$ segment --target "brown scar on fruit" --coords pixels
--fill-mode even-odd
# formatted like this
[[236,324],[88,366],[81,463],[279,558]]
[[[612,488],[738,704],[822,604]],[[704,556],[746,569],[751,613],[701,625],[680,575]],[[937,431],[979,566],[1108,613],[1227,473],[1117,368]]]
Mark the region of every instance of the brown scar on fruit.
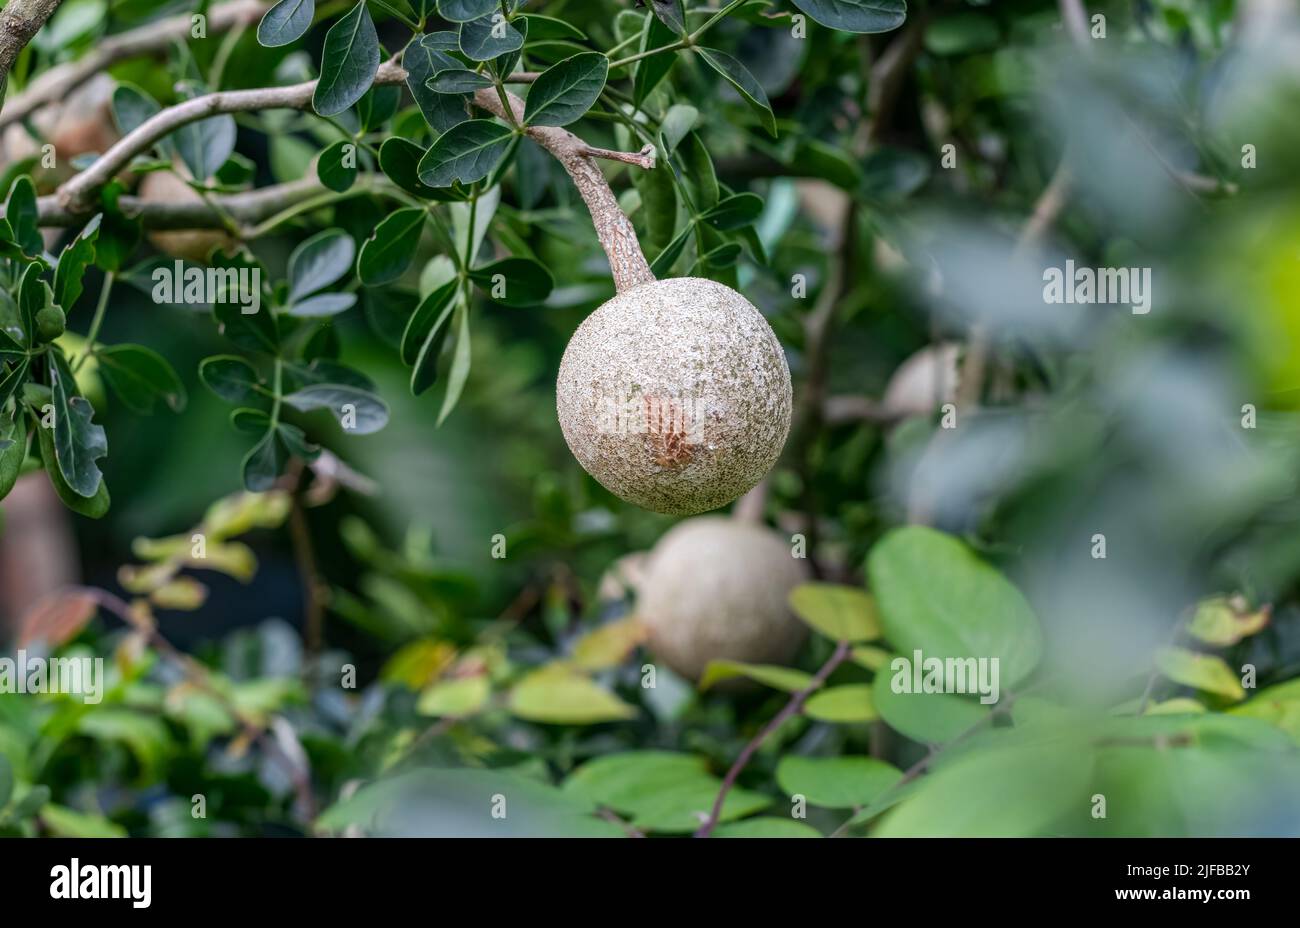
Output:
[[661,468],[673,470],[681,469],[691,462],[694,456],[684,424],[684,417],[680,404],[673,400],[665,400],[652,396],[644,396],[643,401],[647,433],[651,438],[656,464]]

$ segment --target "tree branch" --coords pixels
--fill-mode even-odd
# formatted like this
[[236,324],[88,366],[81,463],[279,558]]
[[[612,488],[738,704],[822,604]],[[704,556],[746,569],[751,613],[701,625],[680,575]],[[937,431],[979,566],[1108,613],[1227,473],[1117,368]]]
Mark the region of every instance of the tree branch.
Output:
[[[179,128],[216,115],[272,109],[308,109],[317,83],[310,81],[288,86],[209,93],[159,111],[112,146],[89,167],[63,184],[53,196],[40,199],[41,224],[51,226],[72,226],[96,209],[99,190],[136,157]],[[563,128],[532,126],[523,131],[559,160],[574,181],[589,210],[619,291],[654,280],[633,228],[594,159],[605,158],[652,170],[656,161],[651,145],[634,154],[593,147]],[[179,204],[151,204],[132,197],[122,197],[122,207],[140,217],[148,229],[223,228],[223,213],[247,224],[310,198],[323,190],[315,183],[296,182],[249,193],[210,198],[210,202]],[[380,64],[373,82],[377,85],[402,83],[408,75],[393,59]],[[507,117],[502,103],[493,90],[477,91],[474,104],[502,118]],[[522,122],[523,102],[507,93],[516,123]]]
[[[122,60],[163,50],[174,41],[187,39],[193,26],[190,12],[179,15],[155,21],[106,38],[98,42],[81,58],[57,65],[34,79],[0,111],[0,129],[24,119],[42,106],[65,99],[71,92],[94,76]],[[267,6],[260,0],[231,0],[213,6],[207,14],[207,30],[213,34],[224,32],[237,25],[248,25],[260,18]]]
[[[274,109],[305,109],[310,106],[317,81],[313,80],[289,86],[214,92],[191,99],[162,110],[141,124],[112,146],[89,167],[63,184],[57,192],[58,202],[71,212],[84,214],[93,210],[99,190],[135,158],[174,131],[188,124],[218,115]],[[402,83],[407,73],[393,62],[383,62],[378,69],[373,82],[377,85]]]
[[63,0],[11,0],[0,14],[0,88],[4,87],[10,71],[23,49],[51,16]]

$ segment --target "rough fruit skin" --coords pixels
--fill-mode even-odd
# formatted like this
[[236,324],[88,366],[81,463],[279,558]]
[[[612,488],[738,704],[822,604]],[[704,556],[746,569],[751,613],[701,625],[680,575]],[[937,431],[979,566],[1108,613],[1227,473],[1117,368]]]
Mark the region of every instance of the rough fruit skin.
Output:
[[652,551],[638,592],[637,615],[648,630],[648,646],[652,653],[684,678],[698,680],[711,660],[726,659],[750,663],[785,663],[795,655],[806,634],[805,626],[789,611],[788,595],[795,586],[809,579],[805,561],[792,556],[791,549],[781,536],[762,526],[717,516],[686,520],[667,532]]
[[618,497],[655,512],[688,516],[720,507],[753,488],[777,460],[789,431],[792,395],[789,369],[777,338],[759,311],[735,290],[704,278],[675,278],[644,284],[619,294],[592,313],[577,329],[563,355],[557,385],[557,410],[561,429],[572,452],[587,472]]

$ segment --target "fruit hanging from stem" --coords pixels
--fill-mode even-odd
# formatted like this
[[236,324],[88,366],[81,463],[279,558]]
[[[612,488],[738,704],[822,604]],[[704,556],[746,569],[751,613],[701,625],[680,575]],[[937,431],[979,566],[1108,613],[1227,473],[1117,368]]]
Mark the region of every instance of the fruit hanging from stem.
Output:
[[[776,462],[788,435],[792,402],[790,375],[781,345],[761,313],[738,292],[722,284],[702,278],[656,279],[645,259],[634,229],[593,157],[596,151],[563,128],[534,126],[524,131],[562,163],[584,200],[609,261],[617,293],[580,324],[564,353],[557,382],[557,413],[566,442],[582,466],[602,485],[626,501],[660,513],[688,515],[719,508],[753,488]],[[503,102],[490,88],[477,91],[474,104],[509,120]],[[515,122],[522,123],[523,102],[508,95]],[[643,154],[621,158],[653,168],[653,154]]]

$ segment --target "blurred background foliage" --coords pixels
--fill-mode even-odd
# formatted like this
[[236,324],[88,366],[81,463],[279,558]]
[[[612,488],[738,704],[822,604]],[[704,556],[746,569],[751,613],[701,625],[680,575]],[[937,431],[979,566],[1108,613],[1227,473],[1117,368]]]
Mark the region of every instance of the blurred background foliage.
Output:
[[[798,712],[767,739],[728,796],[717,834],[1295,834],[1300,831],[1300,607],[1300,494],[1300,191],[1294,170],[1300,145],[1300,22],[1294,5],[1270,0],[1148,0],[1087,4],[1105,31],[1072,43],[1055,1],[913,2],[900,31],[865,37],[808,24],[796,39],[787,4],[750,3],[716,27],[711,42],[739,57],[766,89],[780,132],[772,140],[737,93],[685,56],[647,100],[654,112],[685,104],[720,183],[764,200],[753,228],[766,256],[713,271],[762,309],[788,351],[797,402],[815,402],[765,486],[764,514],[783,534],[804,533],[819,579],[861,588],[880,538],[898,524],[925,522],[961,540],[1023,591],[1045,644],[1032,681],[995,723],[967,732],[970,705],[925,704],[909,722],[867,699],[842,722]],[[790,683],[701,693],[663,668],[645,690],[630,598],[605,573],[620,556],[650,548],[672,521],[621,503],[587,477],[567,452],[554,417],[554,376],[569,333],[613,291],[588,219],[559,167],[526,141],[507,175],[490,242],[533,252],[558,284],[540,308],[476,303],[471,374],[457,409],[437,428],[441,388],[413,398],[392,339],[438,249],[426,239],[410,272],[394,286],[361,290],[361,306],[333,320],[342,361],[369,374],[392,410],[385,430],[332,444],[351,472],[338,490],[321,473],[304,473],[305,499],[239,496],[243,441],[194,374],[201,358],[229,350],[205,314],[157,307],[131,286],[115,289],[103,338],[147,344],[171,360],[191,395],[186,411],[141,417],[114,403],[95,403],[113,449],[102,465],[115,499],[103,521],[71,517],[41,501],[5,501],[0,553],[13,564],[45,534],[62,565],[54,581],[109,591],[118,601],[58,602],[61,653],[110,657],[103,704],[0,695],[0,829],[21,834],[680,834],[695,831],[741,747],[789,700]],[[111,75],[171,102],[176,78],[224,53],[224,87],[252,87],[313,77],[327,26],[345,8],[322,2],[316,26],[290,49],[261,49],[250,30],[114,65]],[[128,590],[122,565],[157,560],[140,538],[189,537],[219,498],[258,514],[231,536],[256,561],[256,571],[175,568],[206,588],[178,610],[157,585]],[[301,178],[334,132],[312,115],[281,111],[239,117],[238,147],[259,185]],[[161,11],[153,0],[70,0],[28,54],[29,76]],[[1148,316],[1121,306],[1043,304],[1042,271],[1069,258],[1084,266],[1151,267],[1154,301]],[[620,24],[649,12],[611,0],[559,0],[538,11],[581,27],[598,50],[621,41]],[[886,388],[902,363],[929,346],[950,346],[957,384],[926,379],[891,406]],[[326,223],[308,215],[257,241],[254,250],[278,280],[294,246]],[[122,609],[145,609],[165,638],[203,664],[204,687],[123,621]],[[339,203],[328,220],[363,241],[389,207],[361,196]],[[609,172],[652,256],[665,244],[626,168]],[[15,643],[40,609],[10,567],[0,598]],[[839,669],[835,686],[869,686],[897,638]],[[622,128],[587,119],[579,131],[591,144],[636,150]],[[952,592],[959,567],[938,555],[914,582]],[[796,665],[815,670],[834,650],[831,638],[814,635]],[[381,42],[405,43],[407,32],[375,5]],[[309,536],[316,580],[304,588],[298,530]],[[512,797],[507,821],[482,814],[497,793]],[[310,598],[325,602],[321,637],[312,641]],[[1232,689],[1244,663],[1256,668],[1255,690]],[[821,300],[833,308],[827,331],[810,324]],[[393,130],[419,119],[405,94]],[[941,428],[943,402],[956,403],[959,428]],[[793,793],[808,798],[807,819],[789,817]],[[532,68],[563,55],[525,49]],[[1047,208],[1045,228],[1024,234],[1036,210]],[[977,344],[986,357],[978,382],[969,359]],[[1060,203],[1042,199],[1064,172]],[[356,688],[337,685],[350,664]]]

